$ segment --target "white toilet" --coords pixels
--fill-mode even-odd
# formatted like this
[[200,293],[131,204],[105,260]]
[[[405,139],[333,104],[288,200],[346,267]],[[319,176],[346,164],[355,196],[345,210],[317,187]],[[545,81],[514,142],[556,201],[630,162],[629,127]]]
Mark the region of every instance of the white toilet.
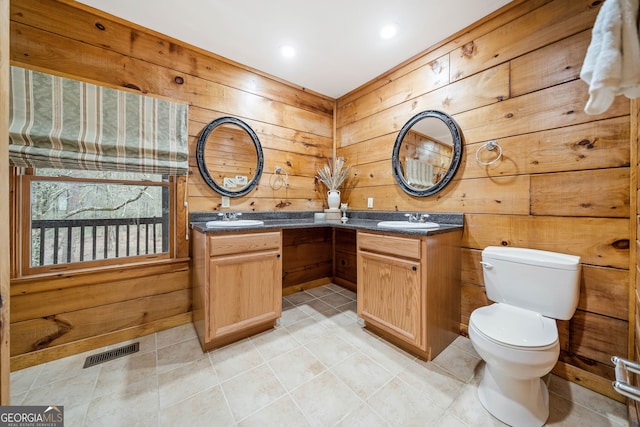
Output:
[[573,315],[579,300],[580,257],[552,252],[520,248],[489,246],[482,251],[482,264],[487,297],[496,303],[476,309],[471,314],[469,324],[469,335],[473,346],[485,362],[484,375],[478,387],[479,400],[490,413],[503,422],[512,426],[543,426],[549,415],[548,390],[541,378],[551,371],[558,359],[560,347],[555,319],[569,320]]

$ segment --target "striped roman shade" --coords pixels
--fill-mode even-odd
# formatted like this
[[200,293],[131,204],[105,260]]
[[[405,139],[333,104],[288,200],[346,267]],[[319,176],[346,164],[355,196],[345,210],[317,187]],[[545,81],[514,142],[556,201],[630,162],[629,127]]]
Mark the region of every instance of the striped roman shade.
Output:
[[23,167],[125,171],[172,175],[186,175],[188,170],[187,105],[95,85],[12,66],[11,71],[10,131],[9,157],[12,165]]

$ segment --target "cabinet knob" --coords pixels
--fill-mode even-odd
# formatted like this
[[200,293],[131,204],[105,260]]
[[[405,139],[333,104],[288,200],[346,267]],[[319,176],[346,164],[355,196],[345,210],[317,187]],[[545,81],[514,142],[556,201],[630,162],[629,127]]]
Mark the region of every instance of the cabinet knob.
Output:
[[417,271],[417,267],[416,266],[412,266],[412,270],[415,271]]
[[281,254],[277,253],[279,254],[276,254],[276,257],[279,258],[281,257]]

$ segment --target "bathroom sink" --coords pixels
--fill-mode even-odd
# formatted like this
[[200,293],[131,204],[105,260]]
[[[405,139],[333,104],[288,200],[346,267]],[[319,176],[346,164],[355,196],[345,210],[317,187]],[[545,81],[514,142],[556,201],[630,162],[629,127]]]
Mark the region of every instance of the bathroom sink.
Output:
[[260,226],[264,225],[264,222],[261,220],[233,220],[227,221],[218,220],[214,221],[210,221],[206,222],[206,228],[222,228],[237,227]]
[[378,222],[377,226],[381,228],[389,228],[412,229],[424,229],[435,228],[439,227],[439,224],[432,222],[420,222],[398,221],[382,221]]

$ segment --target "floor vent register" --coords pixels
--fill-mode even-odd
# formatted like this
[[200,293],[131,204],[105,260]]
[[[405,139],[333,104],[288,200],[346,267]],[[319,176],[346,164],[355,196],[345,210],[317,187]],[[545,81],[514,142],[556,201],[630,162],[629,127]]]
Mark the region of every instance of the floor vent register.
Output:
[[139,351],[139,342],[135,342],[135,343],[111,350],[110,350],[97,354],[87,357],[84,364],[83,368],[87,368],[99,364],[122,357],[135,353]]

